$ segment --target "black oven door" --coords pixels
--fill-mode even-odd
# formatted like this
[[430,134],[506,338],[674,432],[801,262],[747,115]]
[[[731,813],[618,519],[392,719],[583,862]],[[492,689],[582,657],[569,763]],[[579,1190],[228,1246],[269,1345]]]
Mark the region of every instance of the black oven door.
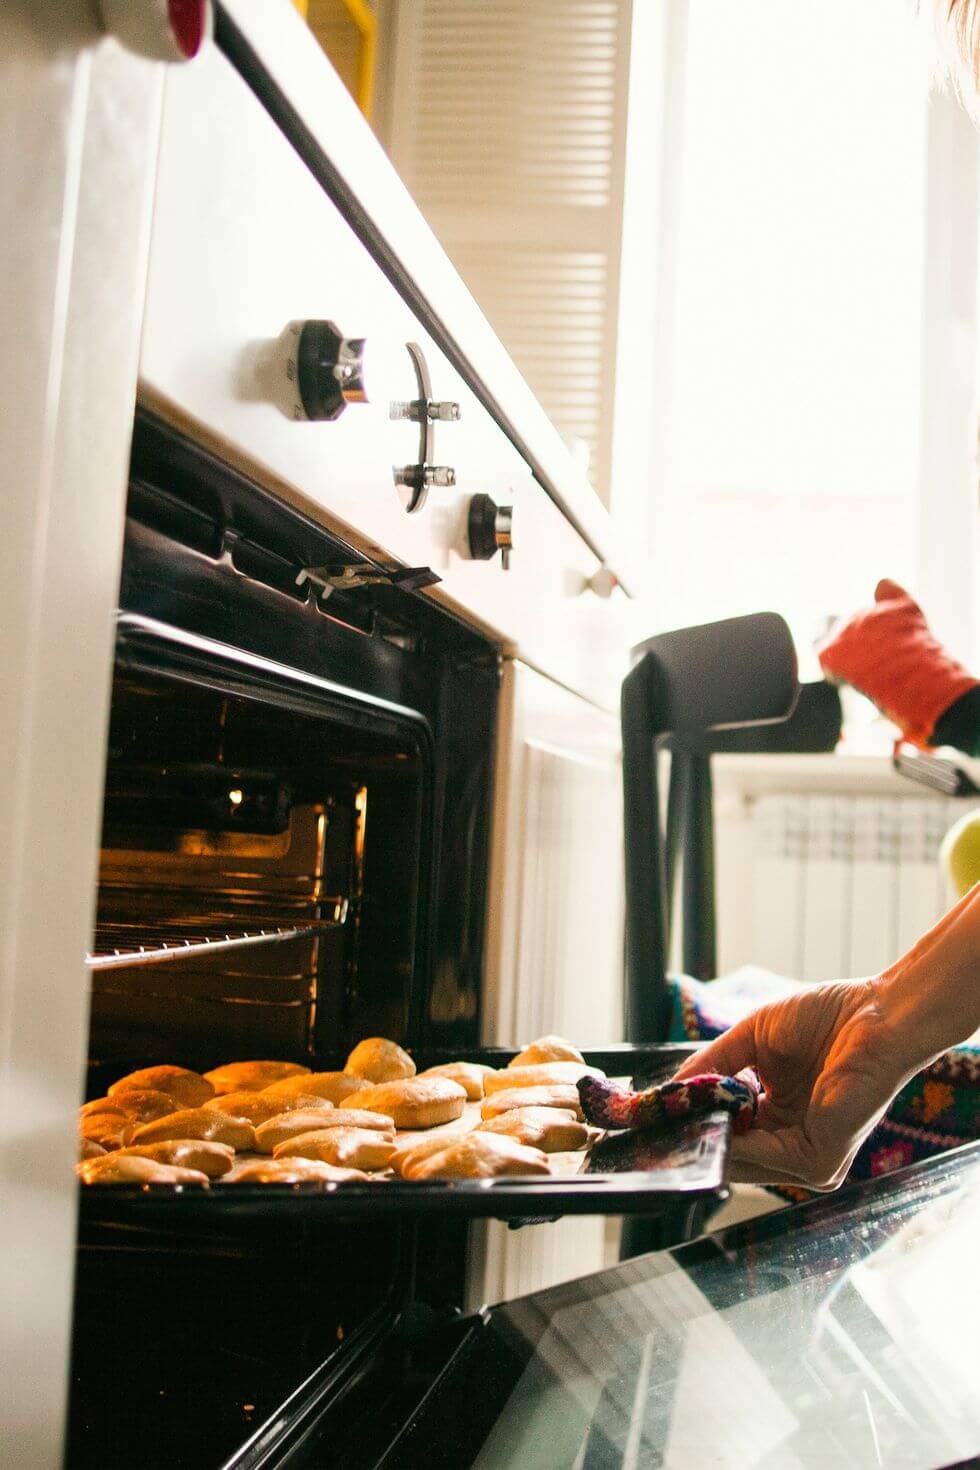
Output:
[[[282,1463],[296,1468],[342,1464],[349,1470],[466,1470],[645,1470],[649,1467],[944,1466],[976,1464],[980,1455],[980,1397],[977,1393],[977,1242],[980,1237],[980,1143],[882,1178],[471,1316],[448,1332],[413,1342],[409,1334],[389,1338],[357,1391],[328,1418],[306,1431]],[[414,1377],[420,1391],[415,1409],[401,1416],[385,1386]]]

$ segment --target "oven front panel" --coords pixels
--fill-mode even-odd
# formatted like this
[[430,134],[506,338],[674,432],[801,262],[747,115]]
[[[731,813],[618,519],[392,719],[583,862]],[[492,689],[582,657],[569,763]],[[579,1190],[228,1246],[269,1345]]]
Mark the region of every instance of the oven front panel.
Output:
[[[525,460],[396,290],[368,249],[229,61],[212,46],[192,66],[168,74],[141,365],[141,399],[372,557],[431,567],[442,582],[429,593],[490,631],[497,642],[595,702],[614,708],[626,656],[622,594],[603,602],[585,587],[600,565],[595,553],[532,475]],[[332,421],[308,422],[297,385],[297,322],[332,321],[344,335],[365,340],[366,402],[352,402]],[[392,405],[418,398],[417,378],[407,343],[416,345],[428,369],[433,400],[459,406],[459,420],[432,423],[431,468],[453,471],[455,484],[432,486],[422,507],[409,515],[394,475],[419,458],[419,424],[392,416]],[[513,508],[513,554],[506,572],[500,554],[473,560],[469,535],[470,502],[477,493]],[[324,88],[341,87],[321,55]],[[391,190],[404,192],[392,172]]]

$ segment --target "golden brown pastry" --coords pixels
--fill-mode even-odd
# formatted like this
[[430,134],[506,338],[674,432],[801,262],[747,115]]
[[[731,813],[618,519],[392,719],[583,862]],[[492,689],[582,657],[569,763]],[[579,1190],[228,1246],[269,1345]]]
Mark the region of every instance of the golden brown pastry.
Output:
[[310,1067],[288,1062],[265,1060],[251,1060],[226,1064],[203,1074],[217,1095],[247,1091],[256,1092],[287,1078],[310,1074]]
[[508,1175],[546,1175],[551,1171],[545,1154],[539,1149],[526,1147],[508,1137],[480,1132],[469,1132],[447,1137],[445,1149],[430,1151],[424,1157],[410,1154],[401,1161],[402,1177],[416,1180],[446,1178],[481,1178]]
[[174,1140],[209,1140],[225,1144],[238,1151],[254,1149],[255,1134],[252,1125],[243,1119],[229,1117],[219,1112],[193,1107],[140,1126],[131,1136],[127,1142],[138,1145]]
[[334,1105],[327,1100],[312,1095],[278,1096],[261,1092],[245,1091],[220,1095],[211,1099],[204,1106],[206,1110],[218,1112],[229,1116],[242,1118],[257,1126],[282,1113],[296,1109],[313,1110],[324,1112],[332,1111]]
[[576,1062],[565,1061],[506,1068],[492,1073],[485,1078],[485,1094],[488,1098],[498,1091],[522,1087],[574,1084],[584,1075],[602,1076],[599,1071]]
[[415,1078],[374,1085],[357,1094],[357,1107],[390,1116],[398,1129],[423,1129],[452,1121],[461,1116],[466,1102],[466,1093],[462,1085],[442,1077]]
[[534,1041],[517,1054],[507,1066],[514,1068],[527,1065],[544,1064],[559,1061],[570,1061],[584,1065],[584,1056],[564,1038],[557,1035],[549,1034]]
[[317,1160],[343,1167],[373,1171],[387,1168],[395,1149],[391,1140],[378,1131],[358,1128],[337,1128],[309,1132],[286,1140],[275,1148],[273,1158],[304,1158]]
[[380,1083],[413,1077],[416,1072],[416,1065],[410,1056],[397,1044],[384,1038],[372,1037],[361,1041],[350,1054],[345,1065],[345,1071],[374,1083]]
[[469,1101],[481,1100],[484,1095],[484,1081],[487,1074],[492,1073],[495,1069],[484,1065],[467,1062],[451,1062],[431,1067],[418,1075],[422,1077],[445,1077],[463,1086]]
[[80,1161],[101,1157],[105,1157],[108,1151],[96,1141],[82,1137],[79,1141],[79,1152],[78,1156]]
[[340,1168],[322,1161],[302,1158],[275,1159],[264,1158],[245,1160],[239,1163],[223,1177],[222,1183],[298,1183],[313,1180],[324,1180],[330,1182],[344,1182],[348,1181],[377,1182],[377,1177],[356,1169]]
[[489,1119],[516,1108],[535,1107],[547,1107],[571,1110],[576,1118],[582,1118],[577,1088],[569,1083],[548,1086],[522,1087],[496,1092],[484,1100],[481,1109],[482,1119]]
[[454,1131],[443,1131],[422,1136],[415,1134],[405,1138],[395,1137],[395,1151],[390,1162],[391,1166],[397,1173],[401,1174],[403,1165],[408,1159],[419,1160],[444,1150],[459,1134]]
[[162,1092],[174,1098],[180,1106],[186,1108],[199,1106],[214,1094],[214,1090],[210,1082],[198,1073],[185,1068],[169,1065],[162,1065],[141,1069],[122,1077],[107,1089],[109,1097],[115,1097],[118,1093],[136,1090],[152,1090]]
[[263,1154],[271,1154],[279,1144],[297,1136],[334,1127],[355,1127],[376,1131],[393,1140],[395,1131],[391,1118],[361,1109],[331,1109],[326,1111],[302,1110],[279,1114],[256,1128],[256,1149]]
[[98,1113],[84,1117],[79,1120],[79,1132],[82,1139],[97,1143],[107,1151],[114,1151],[129,1142],[138,1125],[126,1115],[114,1113]]
[[214,1179],[228,1172],[234,1161],[234,1151],[230,1146],[212,1141],[192,1139],[175,1139],[150,1144],[130,1146],[120,1151],[119,1157],[137,1157],[149,1159],[161,1164],[170,1165],[198,1171]]
[[341,1070],[308,1074],[302,1077],[290,1078],[274,1084],[263,1091],[272,1096],[287,1097],[300,1095],[321,1097],[336,1105],[340,1105],[356,1092],[372,1085],[363,1079]]
[[99,1113],[120,1113],[137,1123],[148,1122],[176,1111],[185,1105],[170,1095],[156,1090],[136,1088],[120,1092],[111,1097],[97,1098],[81,1107],[81,1116],[88,1116]]
[[589,1128],[577,1121],[573,1111],[550,1107],[518,1107],[481,1122],[478,1131],[507,1136],[524,1145],[538,1148],[547,1153],[579,1150],[585,1147],[589,1138]]
[[161,1163],[151,1159],[132,1155],[124,1156],[114,1153],[100,1158],[86,1160],[76,1165],[76,1172],[85,1184],[136,1183],[140,1184],[153,1183],[208,1184],[208,1177],[200,1171]]
[[114,1113],[124,1117],[131,1116],[121,1098],[117,1100],[107,1097],[98,1097],[87,1102],[79,1108],[79,1118],[102,1114],[110,1114]]

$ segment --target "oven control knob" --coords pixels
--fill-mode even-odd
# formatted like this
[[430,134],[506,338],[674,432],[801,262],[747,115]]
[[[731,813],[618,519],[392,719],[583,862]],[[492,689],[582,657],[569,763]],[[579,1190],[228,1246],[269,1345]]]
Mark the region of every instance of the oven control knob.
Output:
[[470,553],[474,559],[491,560],[499,550],[504,570],[508,570],[512,548],[513,506],[498,506],[488,494],[475,494],[470,501],[468,515],[468,534]]
[[345,338],[333,322],[325,321],[307,321],[302,325],[296,352],[296,377],[304,411],[308,420],[336,420],[348,404],[368,402],[365,381],[365,339]]

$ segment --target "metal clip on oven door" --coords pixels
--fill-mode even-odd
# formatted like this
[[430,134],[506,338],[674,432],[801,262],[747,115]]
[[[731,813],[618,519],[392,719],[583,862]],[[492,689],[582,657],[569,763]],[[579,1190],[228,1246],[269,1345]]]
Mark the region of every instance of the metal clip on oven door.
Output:
[[374,585],[388,585],[411,591],[417,591],[440,582],[441,578],[429,567],[404,567],[398,564],[378,565],[365,562],[348,564],[341,563],[302,569],[296,577],[296,585],[300,587],[308,583],[319,589],[320,597],[325,601],[337,589],[348,590]]

